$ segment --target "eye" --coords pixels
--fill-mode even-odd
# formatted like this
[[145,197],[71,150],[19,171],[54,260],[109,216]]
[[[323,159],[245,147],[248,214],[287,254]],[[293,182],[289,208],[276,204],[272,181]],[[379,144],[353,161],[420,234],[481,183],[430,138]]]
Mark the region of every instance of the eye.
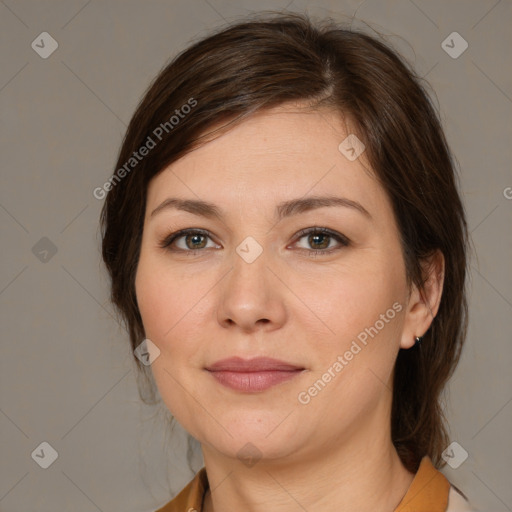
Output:
[[[170,251],[177,251],[190,252],[194,253],[203,249],[216,248],[220,247],[211,240],[211,235],[208,231],[200,229],[184,229],[167,236],[159,242],[160,247],[164,248]],[[208,246],[208,239],[210,239],[211,244]]]
[[[312,227],[300,231],[296,236],[296,241],[293,245],[299,245],[298,250],[307,252],[310,255],[317,255],[328,254],[340,249],[349,245],[350,241],[344,235],[326,228],[320,227]],[[170,234],[159,242],[159,246],[167,250],[175,252],[184,252],[192,254],[196,254],[206,249],[221,248],[221,246],[213,242],[211,238],[211,233],[206,230],[200,229],[188,228]]]
[[[314,227],[301,230],[297,235],[295,244],[299,243],[299,249],[315,255],[318,254],[328,254],[349,245],[349,240],[344,235],[323,227]],[[304,239],[305,240],[300,247],[300,241]]]

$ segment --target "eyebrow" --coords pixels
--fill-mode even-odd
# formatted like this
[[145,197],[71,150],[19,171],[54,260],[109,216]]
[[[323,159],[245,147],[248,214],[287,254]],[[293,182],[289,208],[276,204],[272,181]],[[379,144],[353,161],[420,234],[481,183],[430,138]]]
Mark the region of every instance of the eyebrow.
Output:
[[[373,216],[358,202],[347,198],[332,196],[309,196],[311,197],[289,200],[281,203],[276,206],[276,216],[278,220],[320,208],[327,207],[344,207],[353,209],[359,212],[369,219]],[[222,211],[215,204],[200,200],[169,198],[165,200],[151,212],[150,217],[154,217],[159,212],[169,209],[175,209],[185,211],[202,217],[223,219]]]

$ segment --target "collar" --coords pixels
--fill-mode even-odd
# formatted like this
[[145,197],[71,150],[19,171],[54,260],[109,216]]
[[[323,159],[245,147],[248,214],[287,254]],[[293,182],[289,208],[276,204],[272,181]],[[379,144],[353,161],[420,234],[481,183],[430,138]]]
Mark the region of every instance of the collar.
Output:
[[205,468],[203,467],[179,494],[175,498],[155,512],[202,512],[204,497],[209,487],[209,485]]
[[445,512],[447,508],[450,484],[446,477],[434,467],[429,457],[425,455],[421,461],[419,468],[407,492],[394,512]]

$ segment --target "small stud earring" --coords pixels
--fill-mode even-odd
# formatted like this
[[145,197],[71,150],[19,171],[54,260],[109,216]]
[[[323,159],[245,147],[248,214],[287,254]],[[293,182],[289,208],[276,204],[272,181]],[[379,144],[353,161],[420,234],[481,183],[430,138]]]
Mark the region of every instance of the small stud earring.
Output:
[[415,346],[420,346],[423,339],[423,337],[420,337],[416,336],[415,339]]

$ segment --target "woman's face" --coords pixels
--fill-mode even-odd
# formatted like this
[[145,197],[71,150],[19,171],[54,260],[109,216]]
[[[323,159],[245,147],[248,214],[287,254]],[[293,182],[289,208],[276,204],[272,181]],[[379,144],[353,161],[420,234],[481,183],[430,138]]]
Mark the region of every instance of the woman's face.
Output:
[[[367,168],[364,152],[355,160],[358,149],[351,138],[339,147],[348,135],[339,115],[332,112],[306,112],[284,106],[260,113],[172,164],[150,182],[136,286],[137,299],[147,337],[161,350],[151,367],[160,393],[168,409],[185,428],[203,444],[203,449],[230,457],[262,457],[270,459],[306,457],[340,443],[349,442],[355,435],[378,429],[388,435],[392,371],[399,347],[410,347],[417,332],[409,319],[407,286],[399,235],[389,199]],[[191,230],[173,239],[169,236],[181,230]]]

